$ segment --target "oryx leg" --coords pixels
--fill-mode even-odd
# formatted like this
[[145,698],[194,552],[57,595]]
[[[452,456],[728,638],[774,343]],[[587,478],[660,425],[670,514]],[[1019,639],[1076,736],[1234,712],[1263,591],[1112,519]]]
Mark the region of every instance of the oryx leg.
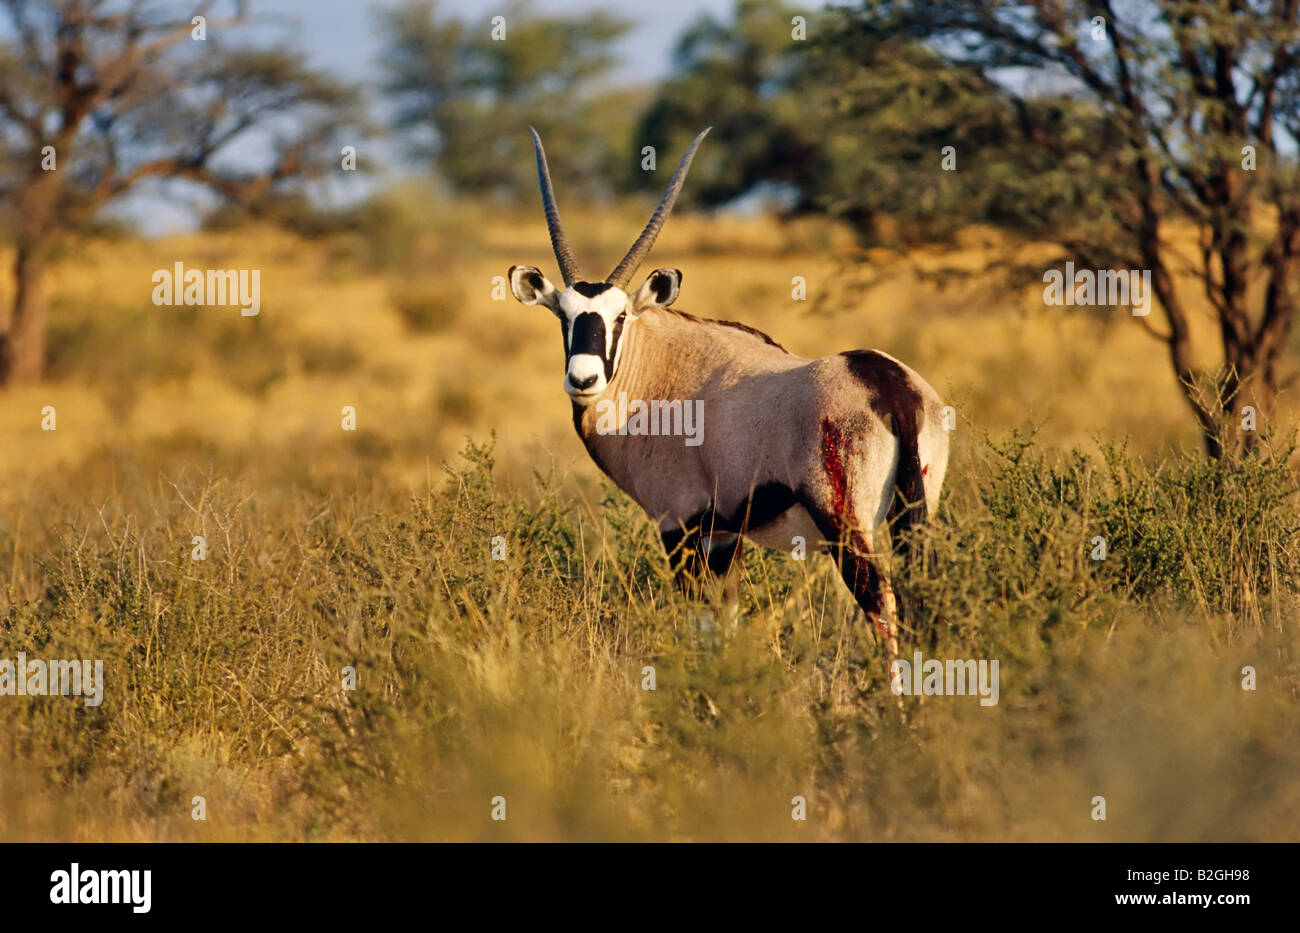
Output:
[[870,536],[850,530],[841,532],[837,543],[832,545],[831,551],[846,585],[883,641],[886,652],[889,671],[898,656],[898,607],[894,592],[887,577],[877,567]]
[[[886,517],[889,498],[881,500],[876,490],[891,489],[896,455],[881,443],[873,456],[855,458],[849,437],[831,420],[822,420],[822,465],[826,485],[811,494],[805,493],[804,505],[830,548],[845,583],[881,638],[887,655],[887,668],[891,673],[898,654],[898,606],[892,587],[877,565],[874,530]],[[858,449],[871,450],[869,444]]]
[[697,530],[685,531],[678,529],[660,530],[661,538],[678,590],[688,597],[693,598],[702,572],[702,562],[701,544]]
[[743,552],[742,540],[738,534],[718,531],[706,534],[697,526],[688,530],[676,529],[661,530],[661,537],[679,590],[690,599],[696,600],[703,597],[716,578],[722,580],[722,594],[730,625],[734,625],[738,616],[739,604],[739,569]]
[[728,533],[715,533],[703,539],[709,573],[722,580],[722,598],[728,627],[734,630],[738,623],[740,614],[739,597],[740,570],[743,556],[743,540],[740,535]]

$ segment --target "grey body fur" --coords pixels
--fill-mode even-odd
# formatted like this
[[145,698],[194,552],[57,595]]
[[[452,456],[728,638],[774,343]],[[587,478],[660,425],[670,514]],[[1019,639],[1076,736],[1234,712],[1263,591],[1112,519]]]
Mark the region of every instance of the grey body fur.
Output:
[[[897,654],[898,608],[891,586],[876,564],[877,531],[886,520],[900,533],[935,514],[949,457],[942,401],[932,387],[914,371],[880,351],[852,351],[811,360],[787,352],[764,335],[741,325],[695,317],[672,309],[683,277],[676,269],[656,269],[634,293],[623,291],[663,225],[706,129],[688,150],[655,214],[626,257],[604,283],[582,281],[560,222],[540,139],[533,135],[551,239],[567,287],[557,290],[535,266],[514,266],[508,278],[519,301],[546,306],[561,320],[566,352],[565,389],[572,399],[575,427],[595,462],[655,520],[683,588],[694,591],[703,578],[718,574],[733,580],[743,537],[774,548],[794,549],[801,537],[809,550],[821,545],[831,551],[851,592],[882,632],[891,660]],[[620,398],[701,403],[703,422],[699,446],[686,445],[681,436],[602,433],[602,404]]]

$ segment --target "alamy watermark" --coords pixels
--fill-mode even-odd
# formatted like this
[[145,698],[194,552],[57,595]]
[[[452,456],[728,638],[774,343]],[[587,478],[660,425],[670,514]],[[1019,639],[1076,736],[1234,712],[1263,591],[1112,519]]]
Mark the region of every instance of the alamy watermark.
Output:
[[923,659],[921,652],[915,651],[911,662],[901,659],[894,660],[890,666],[891,690],[894,695],[929,696],[980,696],[980,706],[996,706],[999,700],[1000,693],[999,660]]
[[1102,307],[1131,306],[1133,316],[1146,316],[1151,312],[1151,270],[1107,270],[1075,269],[1074,262],[1066,262],[1064,271],[1051,269],[1044,273],[1043,280],[1046,285],[1043,291],[1044,304],[1059,306],[1098,306]]
[[82,696],[86,707],[97,707],[102,703],[104,686],[103,660],[75,659],[29,660],[24,652],[18,652],[16,661],[0,658],[0,696]]
[[629,402],[626,392],[619,392],[617,400],[603,399],[596,403],[596,433],[602,435],[635,436],[682,436],[686,447],[700,446],[702,442],[703,418],[703,400],[650,400],[634,399]]
[[78,862],[72,862],[69,870],[55,870],[50,877],[51,882],[50,901],[54,904],[130,904],[134,913],[148,913],[151,908],[151,870],[82,870]]
[[217,270],[185,269],[182,262],[177,261],[172,269],[158,269],[153,274],[151,280],[155,287],[152,294],[153,303],[160,307],[199,306],[203,307],[240,306],[241,316],[257,316],[260,312],[260,269]]

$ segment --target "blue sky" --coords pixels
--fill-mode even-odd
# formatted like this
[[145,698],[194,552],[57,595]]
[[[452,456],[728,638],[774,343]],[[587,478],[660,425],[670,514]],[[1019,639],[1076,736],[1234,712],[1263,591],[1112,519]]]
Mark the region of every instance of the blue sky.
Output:
[[[358,81],[375,77],[374,59],[378,51],[374,9],[397,5],[379,0],[254,0],[254,8],[267,16],[281,18],[291,26],[294,42],[310,52],[316,65],[339,67],[341,76]],[[657,79],[668,71],[672,44],[683,28],[701,12],[728,15],[734,0],[615,0],[605,3],[594,3],[589,0],[534,0],[533,7],[539,12],[571,13],[602,9],[616,12],[635,24],[622,44],[622,62],[614,76],[621,82]],[[479,0],[441,0],[438,5],[440,12],[470,21],[482,19],[486,25],[492,16],[504,12],[508,3]]]
[[[253,0],[251,8],[269,37],[282,39],[305,52],[311,63],[349,82],[375,83],[379,75],[377,60],[382,51],[376,26],[376,9],[397,5],[395,0]],[[620,61],[612,77],[618,83],[650,83],[664,76],[670,69],[672,48],[678,35],[696,16],[706,12],[729,18],[734,0],[652,0],[648,3],[623,0],[597,4],[587,0],[532,0],[536,12],[578,13],[599,9],[614,11],[634,24],[619,46]],[[193,210],[155,191],[140,192],[119,202],[113,212],[131,221],[145,234],[158,235],[194,228],[197,219]],[[486,0],[439,0],[439,12],[471,22],[481,19],[486,30],[491,17],[505,11],[509,3]],[[381,141],[387,152],[394,151]]]

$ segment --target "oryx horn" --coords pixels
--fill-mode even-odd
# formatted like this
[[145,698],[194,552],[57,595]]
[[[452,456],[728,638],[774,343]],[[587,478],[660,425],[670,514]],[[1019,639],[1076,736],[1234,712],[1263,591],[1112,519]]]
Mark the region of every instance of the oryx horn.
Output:
[[560,220],[548,166],[541,140],[536,130],[530,126],[535,149],[539,181],[549,233],[554,252],[566,287],[582,278]]
[[712,127],[702,131],[695,139],[681,160],[663,197],[643,231],[620,263],[607,278],[606,282],[624,289],[629,280],[641,264],[652,247],[683,186],[687,172],[697,149]]

